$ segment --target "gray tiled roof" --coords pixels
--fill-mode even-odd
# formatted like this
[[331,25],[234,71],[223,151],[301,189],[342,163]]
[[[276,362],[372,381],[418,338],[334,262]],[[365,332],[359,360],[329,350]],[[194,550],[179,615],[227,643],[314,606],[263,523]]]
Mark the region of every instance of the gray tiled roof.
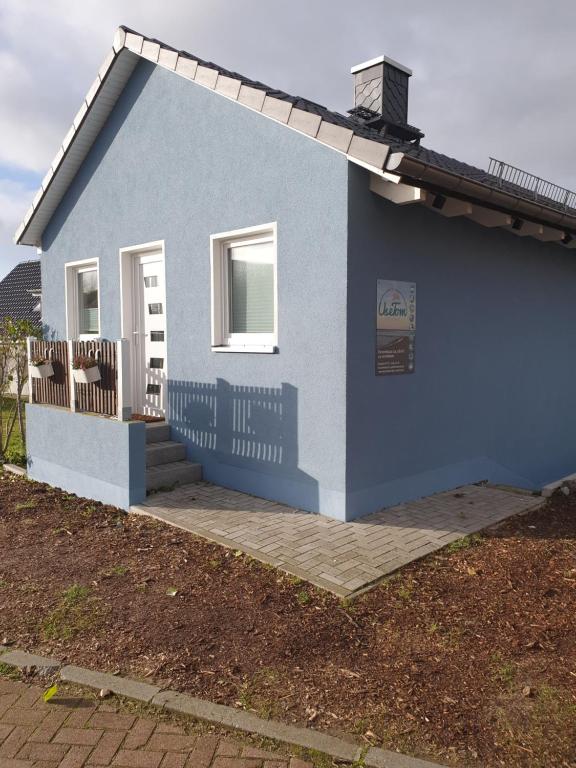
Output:
[[[179,55],[193,59],[203,66],[216,70],[221,74],[240,81],[245,85],[265,91],[267,95],[289,102],[299,109],[318,115],[325,121],[352,130],[355,135],[390,146],[391,151],[404,153],[429,165],[487,186],[534,202],[534,196],[531,191],[522,187],[502,180],[484,170],[418,144],[393,140],[382,131],[365,125],[352,117],[341,114],[302,97],[291,95],[218,66],[212,62],[207,62],[185,51],[177,51]],[[553,200],[541,197],[539,202],[549,207],[562,211],[564,207]],[[154,38],[143,38],[171,50],[177,50]],[[123,26],[124,31],[139,34],[130,28]]]
[[[39,328],[41,324],[41,313],[33,310],[40,302],[38,295],[41,289],[41,275],[40,260],[20,262],[0,283],[0,322],[8,317],[19,320],[28,320]],[[30,291],[36,292],[35,297]]]

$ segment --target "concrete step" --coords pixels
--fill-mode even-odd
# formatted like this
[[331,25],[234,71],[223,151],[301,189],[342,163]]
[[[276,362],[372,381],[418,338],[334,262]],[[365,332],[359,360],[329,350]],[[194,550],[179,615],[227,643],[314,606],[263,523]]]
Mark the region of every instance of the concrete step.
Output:
[[182,461],[186,458],[186,448],[184,444],[173,441],[168,440],[164,441],[155,441],[146,445],[146,467]]
[[196,482],[202,479],[202,465],[186,461],[177,461],[148,467],[146,471],[146,489],[151,490],[170,489],[176,485],[181,485]]
[[165,422],[146,423],[146,443],[150,444],[151,443],[170,440],[170,425]]

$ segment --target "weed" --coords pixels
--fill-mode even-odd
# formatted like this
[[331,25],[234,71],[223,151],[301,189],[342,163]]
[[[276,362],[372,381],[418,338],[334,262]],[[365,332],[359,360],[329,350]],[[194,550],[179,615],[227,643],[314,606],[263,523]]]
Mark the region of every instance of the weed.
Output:
[[414,582],[408,582],[403,584],[399,587],[397,592],[398,596],[403,600],[409,601],[413,597],[414,587]]
[[8,582],[2,579],[0,579],[0,590],[8,587]]
[[440,627],[439,623],[435,621],[432,621],[429,626],[427,630],[429,634],[434,634],[439,631]]
[[216,570],[220,568],[221,566],[221,562],[219,559],[213,558],[208,561],[208,564],[211,569]]
[[477,545],[481,542],[483,537],[479,534],[471,534],[448,544],[445,549],[448,553],[454,553]]
[[4,677],[8,678],[12,680],[19,680],[21,676],[19,669],[7,664],[0,662],[0,677]]
[[349,613],[353,613],[357,610],[353,600],[349,598],[341,598],[341,605],[342,609]]
[[115,576],[123,576],[127,574],[129,570],[127,566],[121,565],[116,565],[118,566],[113,566],[105,571],[102,572],[102,576],[105,578],[109,578]]
[[40,628],[43,638],[49,640],[68,639],[98,623],[100,617],[100,613],[89,599],[89,589],[84,586],[74,584],[62,593],[60,601],[54,610],[45,617],[41,624]]
[[37,508],[37,503],[34,499],[27,500],[29,501],[17,503],[15,506],[15,511],[27,510],[31,510]]
[[495,669],[493,676],[494,680],[504,685],[510,685],[513,681],[516,675],[517,670],[515,665],[510,662],[505,662]]
[[267,696],[266,689],[271,688],[275,691],[278,683],[278,675],[273,669],[265,668],[258,672],[251,678],[245,677],[238,691],[238,702],[243,709],[253,711],[259,716],[264,719],[270,719],[278,716],[279,714],[275,695]]
[[96,511],[96,507],[92,506],[85,506],[81,511],[81,515],[85,518],[90,518]]
[[291,575],[286,578],[288,578],[288,582],[293,585],[296,586],[300,585],[302,583],[302,579],[300,577]]
[[302,605],[306,605],[310,603],[311,598],[310,594],[306,591],[302,590],[298,592],[297,597],[298,602]]
[[360,718],[354,722],[352,728],[352,732],[359,735],[364,735],[370,726],[369,720],[366,718]]

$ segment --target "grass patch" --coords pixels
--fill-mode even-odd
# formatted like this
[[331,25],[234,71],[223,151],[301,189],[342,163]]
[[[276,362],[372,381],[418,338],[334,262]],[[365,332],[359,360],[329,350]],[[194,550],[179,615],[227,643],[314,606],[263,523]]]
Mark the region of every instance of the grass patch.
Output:
[[264,668],[250,677],[245,677],[238,690],[238,704],[245,710],[254,712],[260,717],[264,719],[272,719],[279,716],[280,712],[278,705],[276,701],[279,677],[277,673],[272,669]]
[[16,667],[0,662],[0,676],[7,678],[11,680],[21,680],[21,675],[20,670]]
[[[24,441],[19,429],[17,417],[11,437],[6,450],[6,459],[11,463],[19,464],[24,456],[24,464],[25,462],[25,456]],[[11,418],[16,407],[16,399],[11,397],[5,397],[1,407],[2,413],[2,421],[4,429]],[[25,425],[25,413],[24,404],[22,404],[24,427]]]
[[453,553],[461,551],[477,545],[481,542],[483,537],[479,534],[475,533],[464,537],[448,544],[444,550],[450,553]]
[[398,597],[405,601],[409,601],[412,599],[414,591],[414,584],[412,581],[408,581],[398,587],[397,593]]
[[116,565],[102,572],[102,576],[105,578],[110,578],[116,576],[123,576],[127,574],[129,570],[127,566],[121,565]]
[[298,602],[302,605],[307,605],[311,602],[311,597],[309,593],[304,590],[302,590],[298,592],[297,597]]
[[89,596],[90,592],[87,587],[75,584],[64,591],[56,608],[45,617],[41,624],[40,629],[42,636],[45,640],[63,640],[68,639],[98,624],[101,618],[100,611]]
[[29,510],[35,509],[37,506],[37,502],[32,499],[25,502],[18,503],[14,506],[16,511]]

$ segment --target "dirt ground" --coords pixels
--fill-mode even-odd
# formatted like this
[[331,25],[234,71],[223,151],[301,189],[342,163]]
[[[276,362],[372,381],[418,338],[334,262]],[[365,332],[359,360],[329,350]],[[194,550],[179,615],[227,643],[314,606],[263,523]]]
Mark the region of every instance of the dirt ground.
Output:
[[6,474],[0,478],[0,637],[21,648],[64,658],[83,666],[151,679],[210,700],[252,710],[259,714],[340,734],[352,733],[361,741],[459,766],[576,767],[576,489],[567,497],[559,493],[538,510],[512,520],[480,537],[468,538],[403,569],[400,574],[350,604],[237,553],[150,519],[138,517]]

